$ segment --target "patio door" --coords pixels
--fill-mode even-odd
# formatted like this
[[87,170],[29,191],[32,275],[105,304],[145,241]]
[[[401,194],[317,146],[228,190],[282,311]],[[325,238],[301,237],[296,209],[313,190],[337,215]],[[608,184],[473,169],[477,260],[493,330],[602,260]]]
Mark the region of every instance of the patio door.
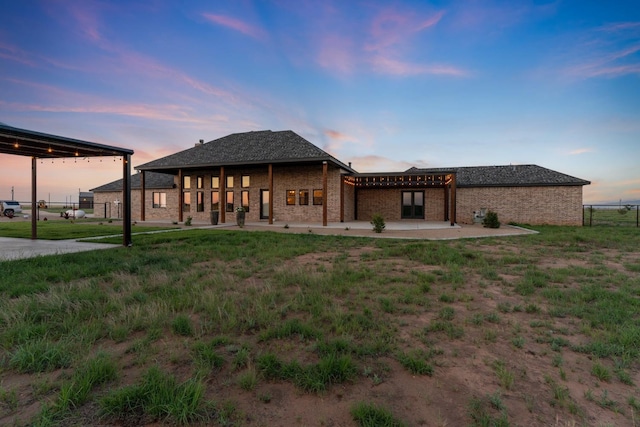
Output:
[[424,219],[424,191],[402,191],[401,195],[402,199],[402,207],[401,218],[406,219]]
[[260,219],[268,219],[269,217],[270,195],[269,190],[261,190],[260,193]]

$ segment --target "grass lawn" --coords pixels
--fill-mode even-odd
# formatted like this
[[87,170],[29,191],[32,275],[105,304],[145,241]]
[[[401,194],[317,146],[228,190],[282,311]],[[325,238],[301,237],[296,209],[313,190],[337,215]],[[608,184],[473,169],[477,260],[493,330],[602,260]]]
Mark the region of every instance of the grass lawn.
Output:
[[640,414],[640,230],[633,228],[535,227],[540,235],[451,241],[419,241],[221,230],[198,230],[138,236],[133,247],[2,262],[0,289],[0,425],[142,425],[156,423],[237,426],[304,425],[403,426],[592,426],[637,425]]
[[[73,221],[39,221],[37,225],[38,239],[48,240],[77,239],[100,236],[105,236],[122,234],[122,222],[119,221],[111,223],[93,219],[80,219]],[[4,237],[21,238],[31,238],[31,221],[9,221],[7,222],[0,222],[0,236]],[[137,229],[133,227],[131,232],[144,231],[150,231],[170,229],[175,227],[149,227],[145,226]]]

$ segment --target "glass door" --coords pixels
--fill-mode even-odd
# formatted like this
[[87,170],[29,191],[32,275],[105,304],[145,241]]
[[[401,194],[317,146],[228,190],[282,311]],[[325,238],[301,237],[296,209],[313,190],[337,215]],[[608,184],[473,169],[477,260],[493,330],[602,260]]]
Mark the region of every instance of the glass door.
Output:
[[424,191],[402,191],[402,207],[401,218],[406,219],[424,219]]
[[261,190],[260,195],[260,219],[267,219],[269,218],[269,214],[270,198],[269,190]]

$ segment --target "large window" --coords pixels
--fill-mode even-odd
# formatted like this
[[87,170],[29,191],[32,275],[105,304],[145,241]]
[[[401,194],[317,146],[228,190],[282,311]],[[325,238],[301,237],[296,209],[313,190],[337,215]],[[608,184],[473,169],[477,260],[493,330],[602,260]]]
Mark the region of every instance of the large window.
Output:
[[286,205],[295,205],[296,193],[296,191],[294,190],[287,190],[286,195]]
[[200,191],[196,193],[197,199],[197,212],[204,212],[204,192]]
[[234,192],[232,191],[227,191],[226,194],[226,212],[233,212],[234,210]]
[[183,192],[183,212],[188,212],[192,209],[190,208],[191,202],[191,193],[189,192]]
[[246,212],[249,212],[249,204],[250,206],[249,199],[249,192],[248,190],[244,190],[242,191],[241,192],[241,204],[242,206]]
[[190,189],[191,187],[191,183],[190,176],[186,175],[188,176],[183,176],[183,189]]
[[323,190],[321,189],[314,189],[313,192],[313,205],[322,205],[323,203]]
[[307,190],[300,190],[299,193],[299,205],[308,205],[309,203],[309,191]]
[[227,176],[226,179],[226,188],[233,188],[234,186],[234,177],[232,176]]
[[219,200],[220,195],[218,191],[212,191],[211,194],[211,210],[215,211],[219,211],[220,207],[220,198]]
[[163,192],[153,192],[153,208],[166,208],[167,206],[167,193]]
[[211,179],[211,188],[219,188],[220,186],[220,178],[217,176],[212,176]]
[[250,186],[250,176],[248,175],[243,175],[241,178],[241,187],[244,188],[249,188]]

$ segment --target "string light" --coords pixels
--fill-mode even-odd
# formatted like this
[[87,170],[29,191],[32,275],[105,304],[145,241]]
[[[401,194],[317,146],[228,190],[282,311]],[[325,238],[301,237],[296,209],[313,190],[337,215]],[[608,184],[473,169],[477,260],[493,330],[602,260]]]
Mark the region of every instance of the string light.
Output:
[[16,149],[19,148],[19,143],[16,141],[14,145],[14,146]]
[[51,147],[49,145],[48,151],[47,149],[48,153],[52,153],[53,151]]

